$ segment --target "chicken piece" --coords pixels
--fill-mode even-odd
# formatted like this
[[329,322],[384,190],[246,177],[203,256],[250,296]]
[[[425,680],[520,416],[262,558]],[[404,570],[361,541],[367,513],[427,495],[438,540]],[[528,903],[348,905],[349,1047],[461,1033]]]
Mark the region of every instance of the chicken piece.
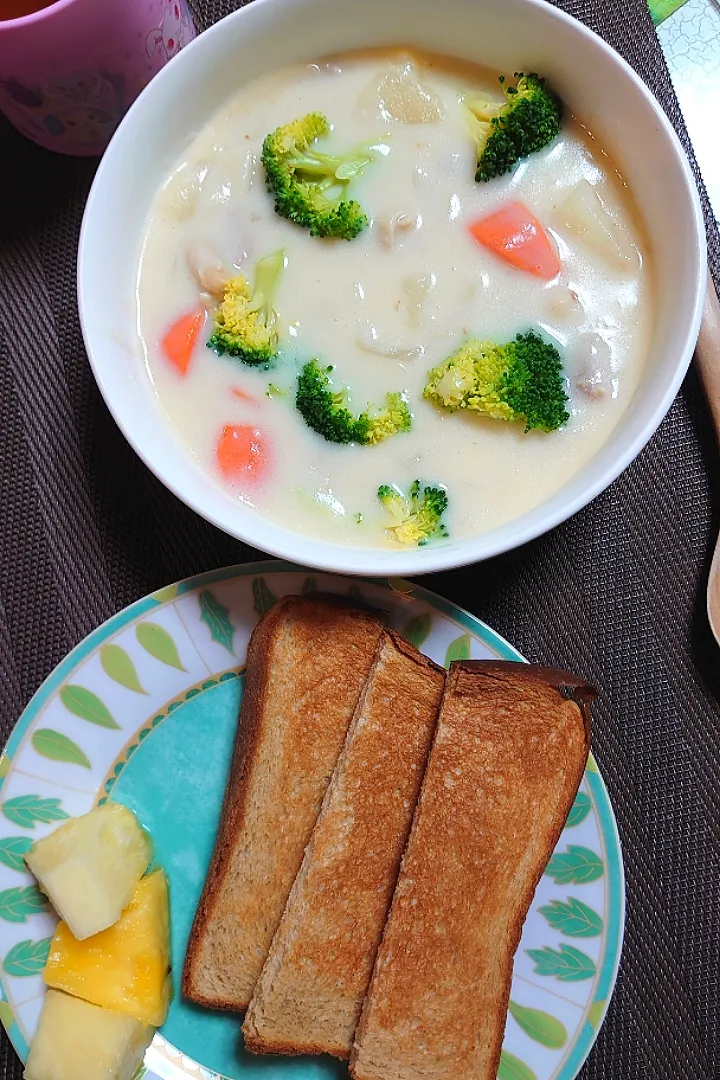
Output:
[[186,256],[187,265],[197,282],[202,293],[206,294],[209,299],[222,298],[225,284],[233,275],[223,263],[218,254],[212,248],[202,243],[194,243],[187,249]]
[[578,294],[575,290],[564,285],[559,284],[551,288],[548,292],[547,312],[552,318],[561,320],[565,323],[571,323],[584,316],[584,308]]
[[414,232],[420,229],[422,225],[422,216],[418,214],[414,216],[403,213],[397,213],[388,218],[379,219],[375,224],[381,246],[388,249],[394,248],[400,245]]
[[574,382],[575,388],[592,401],[600,401],[605,399],[612,389],[611,380],[612,355],[610,345],[599,334],[586,334],[581,337],[575,351],[577,366]]

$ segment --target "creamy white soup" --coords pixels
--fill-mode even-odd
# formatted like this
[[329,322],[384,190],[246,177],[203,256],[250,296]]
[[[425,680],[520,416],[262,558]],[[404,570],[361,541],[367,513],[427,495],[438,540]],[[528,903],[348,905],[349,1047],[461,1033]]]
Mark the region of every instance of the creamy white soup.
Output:
[[[476,147],[466,102],[479,94],[502,99],[497,74],[431,57],[396,52],[353,55],[274,73],[244,86],[195,138],[154,200],[144,239],[137,283],[138,327],[148,373],[161,408],[185,449],[229,495],[295,531],[353,545],[402,547],[377,493],[382,484],[407,492],[414,480],[447,490],[444,524],[453,540],[487,531],[537,506],[575,475],[606,441],[633,396],[645,362],[653,316],[653,293],[644,240],[630,194],[603,149],[566,108],[560,133],[547,147],[524,158],[509,174],[484,182],[475,181]],[[503,344],[530,330],[556,346],[562,361],[568,418],[557,431],[536,430],[464,409],[449,412],[422,396],[430,371],[469,339]],[[341,153],[361,144],[372,147],[372,160],[350,184],[346,197],[359,201],[369,224],[354,240],[321,239],[276,214],[261,159],[263,140],[271,131],[311,112],[324,113],[333,130],[316,148]],[[281,250],[285,261],[273,299],[279,352],[270,367],[255,367],[206,347],[225,282],[241,273],[252,285],[256,261]],[[313,357],[331,370],[332,391],[345,391],[344,405],[355,415],[382,403],[388,392],[402,393],[412,417],[411,427],[374,445],[334,444],[309,428],[295,406],[298,372]],[[511,202],[528,209],[546,237],[559,271],[545,278],[516,265],[474,237],[471,226]],[[192,326],[198,330],[189,356],[170,362],[163,341],[176,326],[174,348]],[[239,459],[247,451],[251,465],[234,471],[222,444],[229,431],[238,431]]]

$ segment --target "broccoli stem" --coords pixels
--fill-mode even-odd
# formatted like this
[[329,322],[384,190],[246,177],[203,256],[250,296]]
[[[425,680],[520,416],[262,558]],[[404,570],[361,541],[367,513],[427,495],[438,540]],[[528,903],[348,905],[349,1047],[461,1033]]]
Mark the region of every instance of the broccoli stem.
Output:
[[247,310],[251,312],[258,312],[259,317],[269,329],[273,327],[277,318],[273,305],[275,293],[279,278],[286,264],[285,250],[280,250],[256,262],[255,270],[252,300]]
[[369,152],[357,151],[344,156],[334,156],[321,153],[307,152],[302,156],[291,158],[291,164],[295,171],[315,177],[325,177],[332,181],[341,181],[346,182],[359,175],[362,170],[374,160]]

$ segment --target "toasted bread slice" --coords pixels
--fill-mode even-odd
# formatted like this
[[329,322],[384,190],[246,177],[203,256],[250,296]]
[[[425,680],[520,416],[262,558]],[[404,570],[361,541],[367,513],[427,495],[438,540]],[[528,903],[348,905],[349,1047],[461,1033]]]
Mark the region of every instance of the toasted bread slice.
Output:
[[189,940],[181,988],[185,998],[219,1009],[244,1010],[249,1002],[321,806],[322,801],[385,627],[378,615],[331,598],[312,594],[303,597],[289,596],[277,602],[255,627],[248,648],[245,684],[231,769],[214,854]]
[[445,672],[391,630],[384,634],[300,869],[249,1007],[243,1028],[246,1047],[253,1052],[291,1054],[326,1052],[348,1058],[397,877],[433,735],[445,681]]
[[505,1025],[514,956],[535,889],[564,825],[583,774],[589,749],[589,722],[586,701],[595,693],[570,674],[534,668],[520,663],[460,662],[451,665],[433,744],[397,886],[356,1035],[349,1069],[356,1080],[495,1080]]

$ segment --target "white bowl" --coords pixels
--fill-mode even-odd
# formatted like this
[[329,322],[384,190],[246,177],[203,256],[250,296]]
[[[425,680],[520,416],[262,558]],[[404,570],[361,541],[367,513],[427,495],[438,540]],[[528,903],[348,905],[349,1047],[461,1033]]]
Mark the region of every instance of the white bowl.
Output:
[[[644,447],[669,409],[688,367],[698,332],[706,277],[705,231],[695,184],[681,145],[659,105],[633,70],[599,38],[575,20],[540,0],[327,0],[255,0],[198,37],[155,77],[128,113],[102,160],[87,204],[79,251],[79,306],[86,347],[98,385],[118,425],[141,458],[169,489],[212,524],[260,549],[319,569],[368,575],[420,574],[480,561],[523,544],[568,518],[605,489]],[[162,418],[137,347],[134,303],[136,270],[145,219],[155,193],[186,146],[217,109],[239,86],[267,71],[344,50],[392,44],[412,45],[482,63],[501,71],[540,70],[613,155],[638,202],[650,242],[657,289],[657,316],[648,360],[640,386],[614,432],[592,461],[555,495],[521,517],[479,536],[417,549],[395,551],[344,546],[289,531],[232,500],[193,462]]]

